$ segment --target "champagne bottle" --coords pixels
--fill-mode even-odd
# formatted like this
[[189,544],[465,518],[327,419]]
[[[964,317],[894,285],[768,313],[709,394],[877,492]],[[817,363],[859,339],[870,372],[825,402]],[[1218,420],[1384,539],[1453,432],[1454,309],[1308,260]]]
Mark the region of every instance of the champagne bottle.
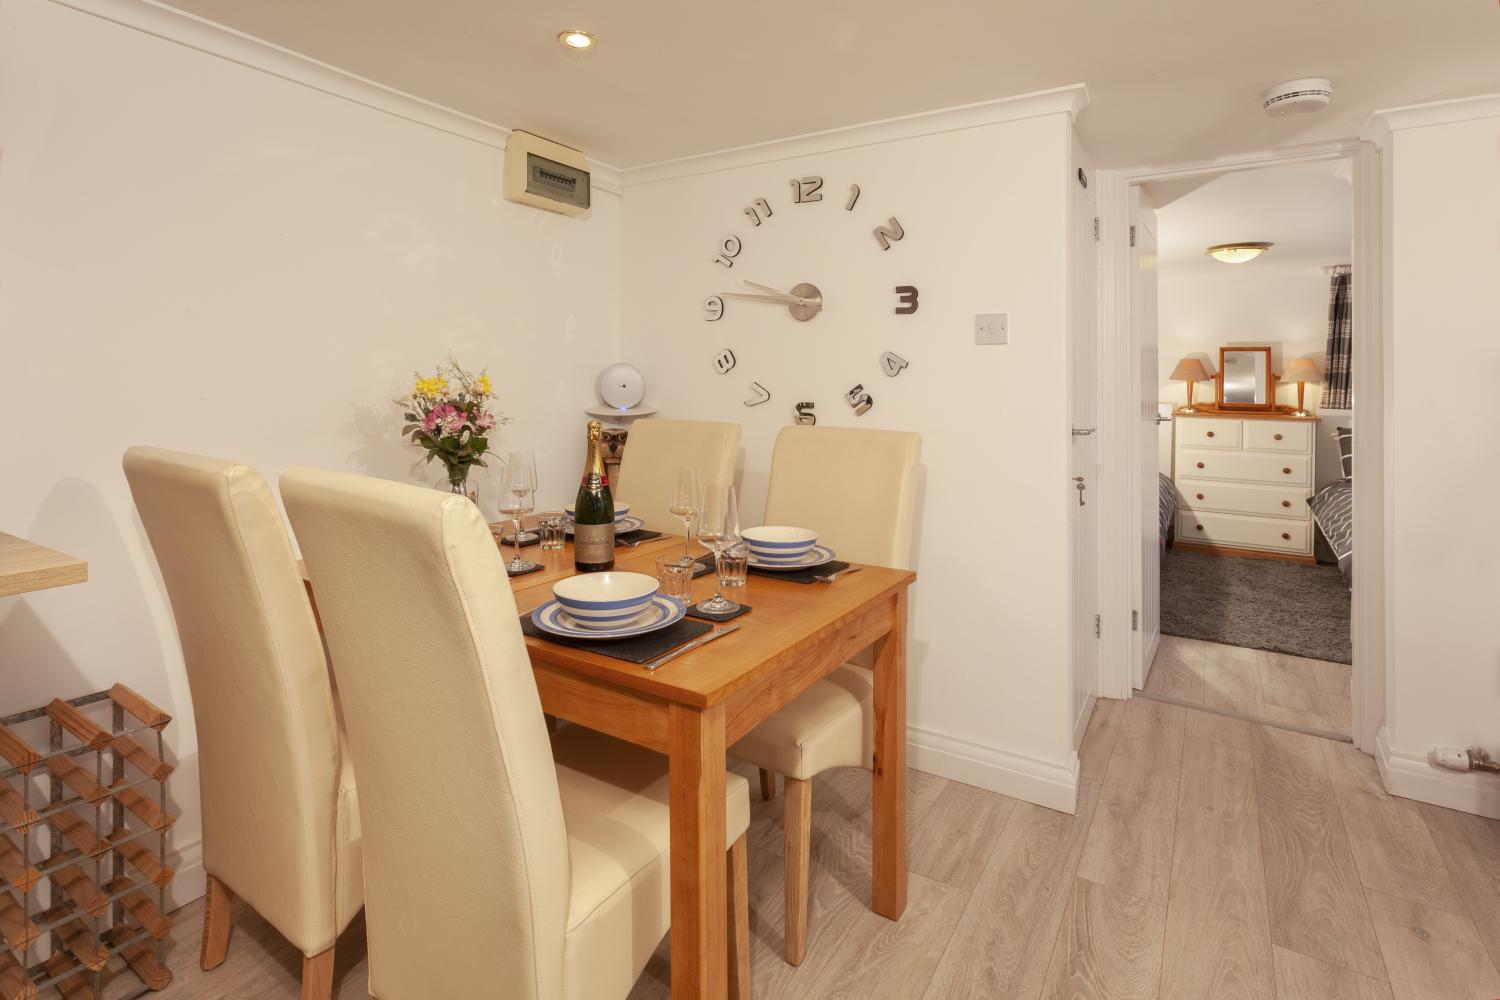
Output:
[[615,544],[615,510],[603,460],[601,421],[594,420],[588,423],[588,443],[585,467],[574,508],[574,545],[575,567],[579,572],[607,571],[613,568]]

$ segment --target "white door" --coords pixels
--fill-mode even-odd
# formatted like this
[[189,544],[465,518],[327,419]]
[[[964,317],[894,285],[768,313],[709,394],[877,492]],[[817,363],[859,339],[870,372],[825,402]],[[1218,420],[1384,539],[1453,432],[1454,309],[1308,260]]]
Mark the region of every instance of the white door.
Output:
[[1133,606],[1139,609],[1139,629],[1136,635],[1133,686],[1138,689],[1144,686],[1160,639],[1160,537],[1158,477],[1161,435],[1170,434],[1171,425],[1157,422],[1160,392],[1157,319],[1157,241],[1155,212],[1141,203],[1139,189],[1132,189],[1131,308],[1133,331],[1132,339],[1136,346],[1141,399],[1138,428],[1140,436],[1141,567],[1140,592]]
[[1073,591],[1072,702],[1075,747],[1081,744],[1099,690],[1098,579],[1097,427],[1098,325],[1098,245],[1095,238],[1096,193],[1076,180],[1071,185],[1073,193],[1069,278],[1069,388],[1071,419],[1071,450],[1069,499]]

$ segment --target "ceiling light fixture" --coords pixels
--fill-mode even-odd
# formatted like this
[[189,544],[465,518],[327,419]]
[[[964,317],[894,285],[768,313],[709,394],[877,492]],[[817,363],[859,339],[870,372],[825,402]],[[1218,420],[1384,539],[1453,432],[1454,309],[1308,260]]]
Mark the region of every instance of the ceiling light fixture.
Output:
[[1205,254],[1217,260],[1226,263],[1241,263],[1251,260],[1270,249],[1275,244],[1268,242],[1236,242],[1211,246],[1206,249]]
[[586,50],[594,47],[596,40],[592,33],[580,30],[566,30],[558,34],[558,41],[566,48],[572,50]]

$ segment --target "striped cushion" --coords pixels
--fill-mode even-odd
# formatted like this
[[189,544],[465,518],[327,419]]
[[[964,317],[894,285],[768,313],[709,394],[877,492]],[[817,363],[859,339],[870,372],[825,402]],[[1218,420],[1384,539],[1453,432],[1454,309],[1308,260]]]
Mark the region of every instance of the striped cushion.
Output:
[[1335,434],[1339,446],[1342,479],[1352,480],[1352,429],[1348,427],[1336,427]]

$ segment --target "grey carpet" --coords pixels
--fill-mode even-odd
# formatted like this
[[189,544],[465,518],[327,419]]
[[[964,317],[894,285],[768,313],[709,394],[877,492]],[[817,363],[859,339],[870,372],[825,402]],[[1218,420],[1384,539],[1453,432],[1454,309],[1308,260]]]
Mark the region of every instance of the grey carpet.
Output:
[[1305,565],[1279,560],[1212,556],[1168,549],[1161,571],[1161,631],[1165,634],[1340,663],[1352,663],[1350,594],[1337,567]]

